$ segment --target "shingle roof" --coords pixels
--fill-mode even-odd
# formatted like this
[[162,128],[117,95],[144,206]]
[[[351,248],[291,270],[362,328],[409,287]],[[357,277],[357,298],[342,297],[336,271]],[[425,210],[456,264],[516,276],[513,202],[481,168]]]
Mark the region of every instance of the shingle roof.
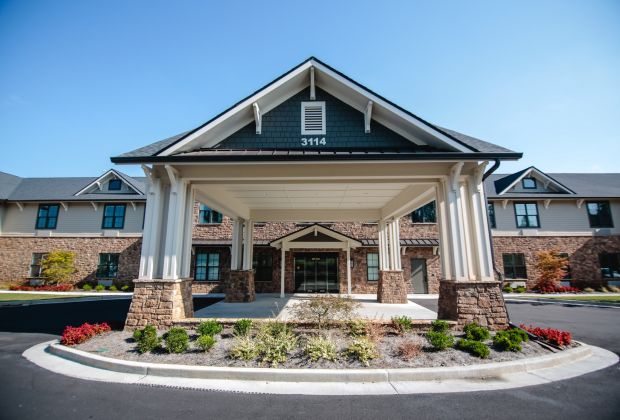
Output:
[[[131,183],[135,188],[142,192],[142,194],[106,194],[102,193],[92,194],[83,194],[75,196],[76,193],[87,185],[95,181],[99,177],[65,177],[43,178],[20,178],[20,181],[4,199],[12,201],[82,201],[121,200],[144,200],[144,177],[130,177],[125,174],[119,173],[126,181]],[[4,176],[9,174],[0,173],[0,192],[5,188],[5,179],[10,179]]]
[[435,126],[441,131],[445,132],[454,138],[482,153],[517,153],[511,150],[489,142],[449,129],[438,126]]
[[0,200],[6,200],[15,189],[21,182],[22,178],[11,174],[0,171]]
[[[500,196],[499,193],[524,171],[520,171],[515,174],[492,174],[485,182],[485,191],[488,198],[535,198],[539,199],[546,198],[620,198],[620,173],[548,173],[546,174],[575,192],[576,194],[528,192],[508,192]],[[509,178],[510,182],[505,181],[504,178]]]

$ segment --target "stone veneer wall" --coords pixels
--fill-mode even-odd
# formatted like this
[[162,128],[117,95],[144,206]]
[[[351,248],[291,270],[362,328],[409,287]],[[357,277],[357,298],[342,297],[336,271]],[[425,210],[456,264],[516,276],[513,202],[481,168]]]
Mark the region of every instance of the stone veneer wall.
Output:
[[[571,275],[571,285],[578,287],[598,287],[606,284],[606,279],[602,278],[599,261],[599,254],[603,252],[620,252],[620,236],[558,237],[538,236],[540,237],[528,236],[504,237],[493,236],[496,266],[503,273],[502,253],[523,253],[525,257],[527,276],[527,287],[531,289],[536,283],[538,272],[535,267],[536,261],[536,254],[541,251],[554,250],[558,252],[568,253]],[[512,279],[504,279],[508,282]]]
[[142,327],[148,324],[153,325],[158,328],[169,327],[177,320],[193,317],[193,300],[190,278],[181,280],[134,280],[134,293],[126,319],[125,328],[131,330]]
[[379,273],[379,277],[377,295],[377,300],[379,303],[394,304],[404,304],[408,303],[407,297],[408,287],[405,281],[402,270],[395,271],[381,270]]
[[466,324],[474,322],[494,330],[503,329],[508,326],[508,317],[500,285],[497,281],[474,282],[458,281],[441,281],[438,304],[438,319],[457,321],[457,326],[461,328]]
[[0,237],[0,281],[7,282],[26,281],[28,277],[30,264],[33,253],[44,253],[56,250],[64,250],[76,252],[75,262],[77,271],[71,278],[74,283],[79,284],[96,281],[96,273],[100,253],[119,253],[119,268],[117,285],[129,284],[137,277],[139,269],[141,246],[141,238],[71,237]]
[[231,270],[229,277],[225,282],[225,301],[233,303],[240,302],[253,302],[255,299],[254,274],[253,270]]

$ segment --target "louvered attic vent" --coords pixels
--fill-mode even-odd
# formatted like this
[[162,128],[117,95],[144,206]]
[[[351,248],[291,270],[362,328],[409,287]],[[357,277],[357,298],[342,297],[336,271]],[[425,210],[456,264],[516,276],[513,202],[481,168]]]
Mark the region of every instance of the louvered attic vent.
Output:
[[302,119],[301,124],[302,128],[301,133],[303,135],[326,135],[325,102],[312,101],[314,102],[301,102],[301,111]]

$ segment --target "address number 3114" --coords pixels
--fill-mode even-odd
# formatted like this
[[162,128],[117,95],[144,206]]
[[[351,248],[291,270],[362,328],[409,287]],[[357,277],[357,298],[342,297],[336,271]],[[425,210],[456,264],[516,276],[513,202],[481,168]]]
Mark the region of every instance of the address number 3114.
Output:
[[317,138],[302,138],[301,141],[301,145],[304,146],[324,146],[326,145],[326,141],[324,137],[320,138],[316,137]]

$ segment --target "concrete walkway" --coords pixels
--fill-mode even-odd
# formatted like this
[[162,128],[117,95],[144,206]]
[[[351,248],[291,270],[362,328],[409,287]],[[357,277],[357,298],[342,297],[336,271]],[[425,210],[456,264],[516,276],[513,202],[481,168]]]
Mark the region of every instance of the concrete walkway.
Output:
[[[200,318],[273,318],[284,321],[293,319],[292,314],[292,308],[298,303],[318,295],[315,294],[300,294],[286,295],[283,299],[277,294],[257,294],[255,302],[247,303],[229,303],[222,301],[196,311],[193,317]],[[381,304],[376,301],[376,294],[364,294],[362,295],[352,295],[352,298],[360,302],[361,306],[357,311],[359,318],[388,320],[395,316],[404,315],[413,319],[424,320],[433,320],[437,318],[437,313],[410,301],[406,304]]]

